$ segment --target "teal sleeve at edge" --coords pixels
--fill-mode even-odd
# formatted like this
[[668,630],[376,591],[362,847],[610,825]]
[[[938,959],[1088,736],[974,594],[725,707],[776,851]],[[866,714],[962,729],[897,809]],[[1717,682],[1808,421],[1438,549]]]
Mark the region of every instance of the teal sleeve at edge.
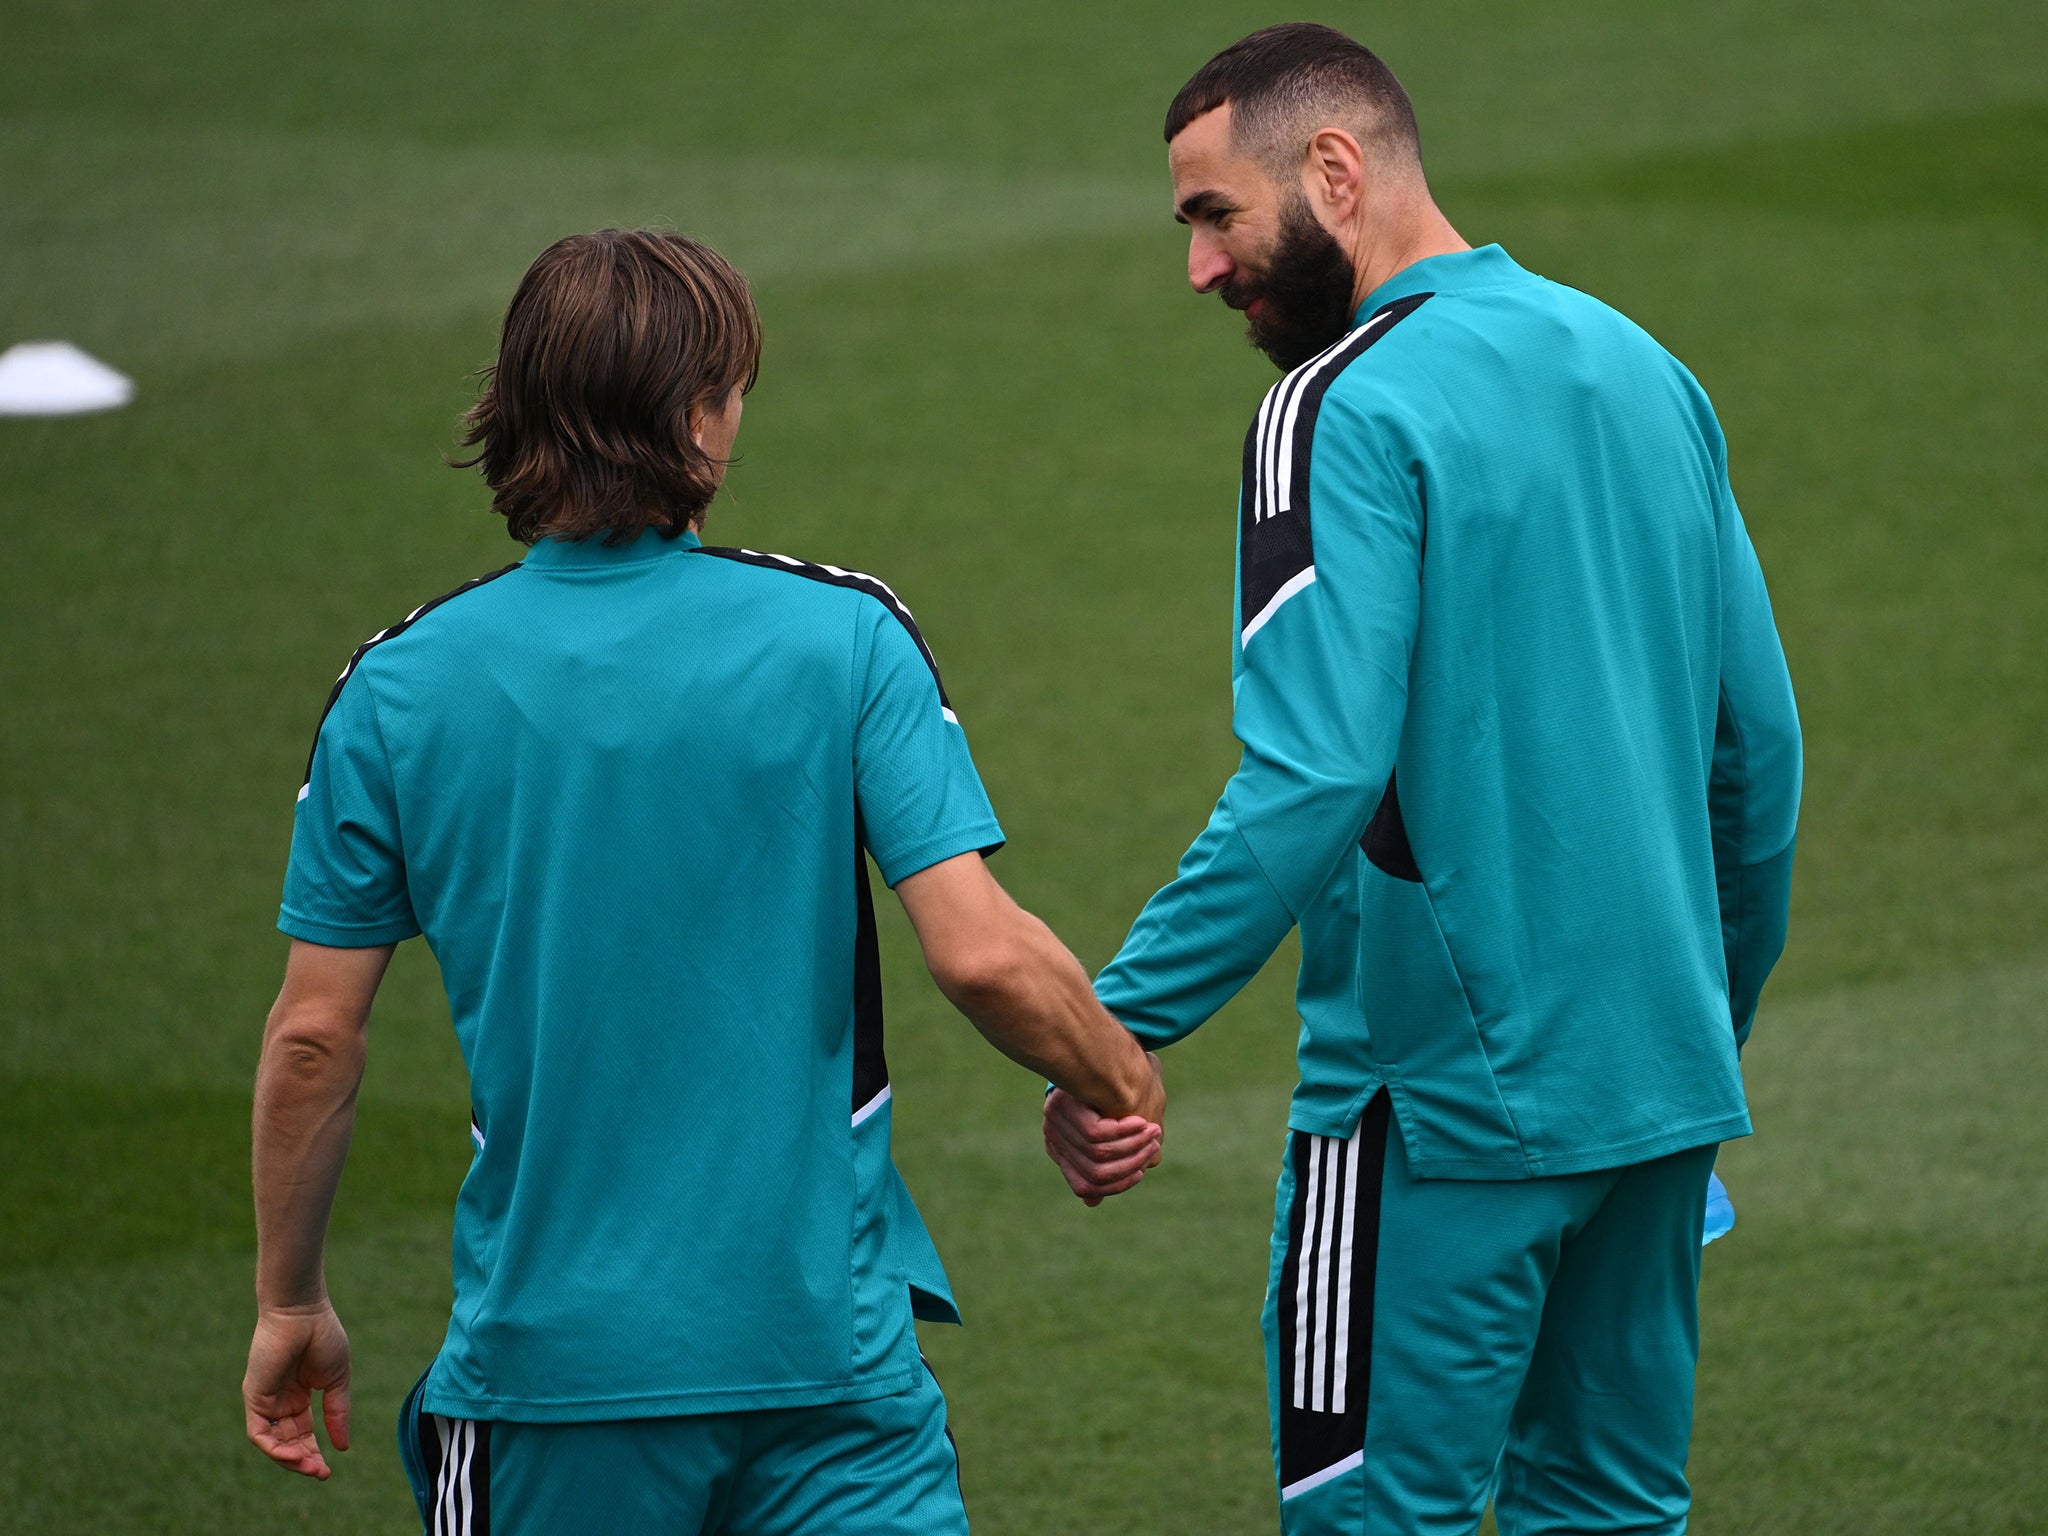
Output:
[[1802,737],[1789,672],[1758,560],[1723,472],[1716,499],[1722,573],[1722,658],[1719,707],[1709,785],[1709,805],[1732,1023],[1739,1046],[1746,1042],[1763,985],[1785,946],[1789,918],[1790,884],[1803,773]]
[[1096,990],[1103,1004],[1145,1045],[1155,1049],[1185,1037],[1227,1003],[1265,963],[1295,923],[1240,834],[1226,799],[1219,803],[1208,825],[1182,858],[1175,880],[1148,901],[1115,960],[1097,977]]
[[876,603],[865,609],[866,651],[854,740],[855,786],[866,844],[889,887],[938,862],[968,852],[994,853],[1005,841],[956,716],[946,704],[934,667],[909,629]]
[[1788,844],[1780,854],[1752,865],[1717,870],[1732,1017],[1738,1048],[1747,1042],[1763,984],[1783,951],[1788,929],[1794,844]]
[[1323,399],[1309,478],[1318,511],[1311,563],[1255,618],[1242,612],[1245,524],[1240,524],[1240,632],[1234,680],[1233,729],[1245,750],[1207,828],[1185,854],[1175,880],[1149,902],[1119,955],[1098,980],[1098,995],[1147,1044],[1167,1044],[1190,1033],[1236,994],[1271,955],[1358,842],[1390,779],[1406,706],[1407,678],[1419,616],[1422,519],[1416,486],[1389,465],[1388,432],[1357,403],[1336,389]]
[[298,798],[278,928],[292,937],[331,947],[371,947],[403,941],[422,932],[411,901],[396,797],[368,665],[354,667],[337,690],[320,725],[306,783]]

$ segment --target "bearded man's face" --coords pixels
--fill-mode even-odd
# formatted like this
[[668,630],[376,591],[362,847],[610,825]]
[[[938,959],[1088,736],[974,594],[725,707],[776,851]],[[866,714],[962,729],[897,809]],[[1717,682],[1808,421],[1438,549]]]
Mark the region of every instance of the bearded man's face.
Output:
[[1227,305],[1247,315],[1247,339],[1284,372],[1299,366],[1341,338],[1351,327],[1355,273],[1351,261],[1330,232],[1316,219],[1300,189],[1293,189],[1284,207],[1272,249],[1256,269],[1243,267],[1217,290]]

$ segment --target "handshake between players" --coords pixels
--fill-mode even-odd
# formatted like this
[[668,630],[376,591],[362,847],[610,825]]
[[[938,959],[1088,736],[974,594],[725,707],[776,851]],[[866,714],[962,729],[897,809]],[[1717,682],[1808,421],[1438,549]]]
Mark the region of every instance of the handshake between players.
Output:
[[1762,576],[1729,487],[1722,429],[1693,376],[1625,317],[1458,235],[1430,198],[1410,99],[1376,55],[1330,28],[1291,23],[1249,36],[1205,64],[1169,107],[1164,131],[1193,287],[1222,297],[1281,371],[1245,440],[1234,613],[1233,728],[1244,753],[1209,822],[1097,979],[999,887],[984,861],[1004,840],[929,645],[885,582],[835,565],[702,542],[760,359],[760,325],[745,280],[710,249],[673,233],[609,230],[552,245],[522,280],[466,440],[523,559],[418,608],[356,651],[329,698],[298,800],[280,927],[295,940],[257,1076],[258,1327],[243,1388],[250,1438],[283,1466],[324,1478],[310,1400],[347,1445],[348,1344],[327,1297],[321,1254],[361,1078],[369,1007],[394,945],[424,934],[439,961],[473,1093],[447,1336],[400,1412],[399,1443],[427,1531],[962,1535],[967,1526],[944,1404],[912,1325],[959,1319],[938,1253],[894,1165],[870,861],[904,905],[937,985],[1003,1053],[1046,1078],[1045,1149],[1089,1205],[1133,1187],[1162,1154],[1161,1048],[1200,1028],[1298,929],[1300,1041],[1262,1315],[1281,1526],[1291,1536],[1472,1531],[1493,1497],[1505,1530],[1683,1530],[1705,1190],[1718,1143],[1750,1131],[1737,1057],[1784,935],[1800,779],[1799,723]]

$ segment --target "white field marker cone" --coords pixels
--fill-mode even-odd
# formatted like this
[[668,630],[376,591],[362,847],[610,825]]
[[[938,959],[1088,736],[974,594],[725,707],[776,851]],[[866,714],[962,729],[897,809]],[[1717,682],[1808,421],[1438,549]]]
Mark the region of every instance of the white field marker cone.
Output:
[[126,405],[133,399],[134,385],[127,377],[68,342],[23,342],[0,353],[0,416],[58,416],[102,411]]

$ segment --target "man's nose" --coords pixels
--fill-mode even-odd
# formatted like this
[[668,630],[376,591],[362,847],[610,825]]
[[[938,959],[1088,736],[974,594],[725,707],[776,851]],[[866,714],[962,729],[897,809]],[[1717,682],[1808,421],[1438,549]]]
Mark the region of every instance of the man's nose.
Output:
[[1235,264],[1213,236],[1199,230],[1191,237],[1188,262],[1188,276],[1191,287],[1198,293],[1211,292],[1229,279],[1235,270]]

